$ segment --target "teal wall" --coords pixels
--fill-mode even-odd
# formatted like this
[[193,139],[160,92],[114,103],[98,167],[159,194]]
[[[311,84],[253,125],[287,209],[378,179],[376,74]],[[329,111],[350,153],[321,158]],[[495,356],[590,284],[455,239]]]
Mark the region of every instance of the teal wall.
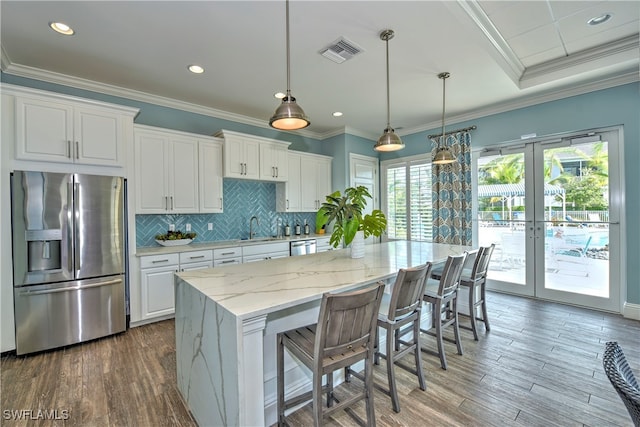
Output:
[[[638,220],[640,209],[640,124],[640,83],[636,82],[563,99],[458,123],[447,124],[447,129],[453,129],[476,125],[477,129],[471,133],[471,143],[473,148],[496,145],[502,142],[519,140],[521,135],[535,133],[540,136],[621,125],[624,130],[624,169],[626,218],[627,290],[627,302],[640,304],[640,264],[639,260],[640,248],[640,224]],[[439,128],[402,137],[406,147],[403,151],[381,154],[381,160],[385,160],[424,153],[428,134],[439,133]]]
[[[624,146],[625,160],[624,167],[626,216],[627,222],[627,279],[630,284],[627,289],[627,302],[640,304],[640,286],[636,280],[640,275],[640,263],[637,258],[640,251],[640,221],[636,221],[640,210],[640,116],[640,82],[620,86],[475,119],[471,121],[447,124],[448,129],[477,125],[478,129],[472,132],[472,147],[477,148],[520,139],[520,135],[534,133],[539,136],[620,125],[624,127]],[[349,180],[349,152],[376,157],[376,152],[372,148],[375,141],[347,134],[342,134],[322,141],[264,128],[257,127],[137,101],[9,75],[2,73],[0,77],[1,82],[46,90],[140,108],[140,113],[136,119],[136,123],[210,135],[221,129],[233,130],[292,142],[290,149],[333,156],[333,168],[332,189],[345,189]],[[440,132],[438,128],[401,137],[407,147],[399,152],[381,153],[379,157],[383,160],[420,154],[428,150],[427,135]]]

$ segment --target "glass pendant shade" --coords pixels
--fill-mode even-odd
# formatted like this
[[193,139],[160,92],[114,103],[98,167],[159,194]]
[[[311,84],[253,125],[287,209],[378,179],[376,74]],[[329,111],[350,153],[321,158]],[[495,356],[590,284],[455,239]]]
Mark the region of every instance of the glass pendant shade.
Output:
[[374,150],[379,151],[395,151],[404,148],[404,144],[400,138],[400,137],[395,134],[394,129],[387,127],[383,132],[383,134],[377,141],[376,145],[374,146]]
[[310,123],[303,110],[296,102],[295,98],[289,94],[282,99],[282,103],[276,110],[274,114],[271,118],[269,124],[274,128],[282,130],[295,130],[304,128],[310,125]]

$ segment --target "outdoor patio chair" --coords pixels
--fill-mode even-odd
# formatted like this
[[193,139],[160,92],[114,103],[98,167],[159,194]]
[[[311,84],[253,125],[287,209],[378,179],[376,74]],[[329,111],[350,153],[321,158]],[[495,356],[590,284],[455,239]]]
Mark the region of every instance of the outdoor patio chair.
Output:
[[622,349],[617,342],[606,342],[603,357],[603,365],[605,373],[626,407],[635,426],[640,427],[640,387],[626,359]]
[[[584,274],[586,278],[589,276],[589,272],[588,268],[590,264],[590,259],[586,254],[592,240],[592,236],[589,236],[586,241],[584,247],[562,248],[556,248],[554,252],[554,260],[556,264],[554,273],[566,274],[575,273],[580,275]],[[563,271],[566,273],[561,273]]]

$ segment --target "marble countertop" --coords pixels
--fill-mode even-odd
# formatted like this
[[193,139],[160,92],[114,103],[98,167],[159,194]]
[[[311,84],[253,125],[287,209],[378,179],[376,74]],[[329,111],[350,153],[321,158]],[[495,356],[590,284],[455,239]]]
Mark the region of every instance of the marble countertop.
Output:
[[279,238],[269,238],[261,237],[250,240],[244,239],[198,243],[193,243],[186,245],[166,247],[162,246],[146,247],[137,248],[135,256],[144,256],[171,253],[189,252],[193,251],[243,246],[271,243],[282,242],[288,242],[311,239],[330,238],[330,234],[310,234],[308,235],[295,235]]
[[240,319],[245,319],[270,313],[315,300],[320,299],[323,293],[330,291],[344,291],[378,281],[394,277],[399,269],[423,264],[429,261],[437,263],[445,261],[447,256],[460,254],[471,247],[465,246],[409,241],[396,241],[379,244],[367,245],[364,258],[351,259],[349,249],[343,249],[302,256],[263,261],[253,264],[248,269],[246,264],[224,266],[211,269],[188,271],[177,273],[178,277]]

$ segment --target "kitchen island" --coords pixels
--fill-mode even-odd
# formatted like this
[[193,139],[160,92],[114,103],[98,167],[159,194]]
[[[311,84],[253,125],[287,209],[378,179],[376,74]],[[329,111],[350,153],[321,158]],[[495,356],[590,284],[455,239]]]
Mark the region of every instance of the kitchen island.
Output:
[[[381,244],[367,245],[364,258],[352,259],[347,249],[302,256],[211,269],[182,272],[176,275],[176,311],[175,316],[177,375],[178,387],[189,409],[200,426],[255,426],[272,424],[276,421],[275,364],[275,337],[278,332],[316,322],[321,295],[326,292],[340,292],[362,287],[380,280],[394,279],[398,269],[415,266],[429,262],[444,262],[448,255],[459,255],[470,247],[464,246],[405,241],[395,241]],[[310,373],[303,370],[287,356],[285,368],[287,375],[286,391],[297,393],[310,386]]]

